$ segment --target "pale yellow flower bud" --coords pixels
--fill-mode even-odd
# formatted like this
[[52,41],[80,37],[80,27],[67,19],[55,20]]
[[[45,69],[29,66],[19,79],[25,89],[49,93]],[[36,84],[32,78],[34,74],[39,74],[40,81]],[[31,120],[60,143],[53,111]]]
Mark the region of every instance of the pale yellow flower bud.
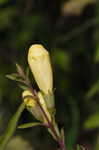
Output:
[[35,44],[31,46],[28,53],[28,62],[31,70],[38,85],[41,91],[42,91],[46,94],[49,94],[47,93],[52,92],[53,84],[53,78],[51,65],[50,60],[49,54],[47,50],[41,45],[37,44]]

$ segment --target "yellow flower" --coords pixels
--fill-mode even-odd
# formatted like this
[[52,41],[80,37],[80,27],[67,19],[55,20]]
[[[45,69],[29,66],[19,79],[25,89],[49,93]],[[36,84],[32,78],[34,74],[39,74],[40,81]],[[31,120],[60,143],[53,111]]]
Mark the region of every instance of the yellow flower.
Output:
[[39,44],[35,44],[31,46],[28,53],[28,62],[31,70],[38,85],[41,91],[43,91],[45,94],[49,94],[47,93],[52,92],[53,86],[53,78],[51,65],[50,60],[50,59],[48,51],[41,45]]

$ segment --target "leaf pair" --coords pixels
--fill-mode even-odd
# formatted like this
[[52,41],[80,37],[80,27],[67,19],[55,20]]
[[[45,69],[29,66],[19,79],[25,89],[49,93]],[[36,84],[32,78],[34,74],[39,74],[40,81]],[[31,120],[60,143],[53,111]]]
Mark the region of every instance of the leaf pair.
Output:
[[15,73],[10,74],[6,75],[7,78],[11,80],[17,81],[20,88],[24,90],[25,90],[29,87],[27,85],[28,83],[26,82],[30,82],[26,80],[28,80],[29,72],[30,71],[29,68],[29,66],[26,71],[26,76],[25,73],[22,67],[18,64],[16,64],[16,68],[17,72]]

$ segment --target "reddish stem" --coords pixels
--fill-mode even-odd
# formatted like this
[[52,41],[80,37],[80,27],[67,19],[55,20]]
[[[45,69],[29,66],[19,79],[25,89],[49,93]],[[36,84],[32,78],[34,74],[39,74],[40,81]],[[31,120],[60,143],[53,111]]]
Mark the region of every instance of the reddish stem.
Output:
[[65,144],[63,140],[58,136],[56,131],[52,123],[49,119],[41,104],[39,101],[39,99],[36,91],[34,90],[33,89],[28,78],[26,78],[26,81],[30,91],[32,92],[33,96],[37,103],[44,115],[48,123],[48,127],[50,128],[57,140],[57,142],[58,142],[61,149],[62,150],[67,150],[67,147],[66,149]]
[[60,148],[63,150],[67,150],[67,147],[66,149],[65,144],[63,140],[60,140],[59,143]]

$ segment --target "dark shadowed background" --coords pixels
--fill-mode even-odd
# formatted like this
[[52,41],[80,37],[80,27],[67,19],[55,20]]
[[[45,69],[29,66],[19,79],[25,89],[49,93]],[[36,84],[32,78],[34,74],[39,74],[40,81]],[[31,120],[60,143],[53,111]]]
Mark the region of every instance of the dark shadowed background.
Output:
[[[66,142],[69,150],[71,150],[76,144],[80,144],[85,146],[89,150],[99,150],[99,5],[98,0],[13,0],[0,0],[0,135],[2,135],[7,125],[10,118],[17,109],[22,100],[21,95],[22,91],[15,82],[11,81],[6,78],[6,74],[11,73],[16,71],[15,64],[17,62],[25,68],[28,66],[27,61],[27,56],[28,50],[31,44],[43,44],[46,49],[48,49],[51,55],[54,77],[55,99],[56,107],[57,111],[56,118],[60,128],[64,126],[66,137]],[[35,127],[31,129],[25,129],[21,130],[17,129],[14,136],[7,146],[6,150],[57,150],[57,143],[53,141],[51,137],[43,127]],[[33,119],[31,115],[26,111],[24,111],[20,119],[19,123],[29,122]],[[32,77],[32,82],[34,80]],[[32,85],[35,87],[37,85]]]

